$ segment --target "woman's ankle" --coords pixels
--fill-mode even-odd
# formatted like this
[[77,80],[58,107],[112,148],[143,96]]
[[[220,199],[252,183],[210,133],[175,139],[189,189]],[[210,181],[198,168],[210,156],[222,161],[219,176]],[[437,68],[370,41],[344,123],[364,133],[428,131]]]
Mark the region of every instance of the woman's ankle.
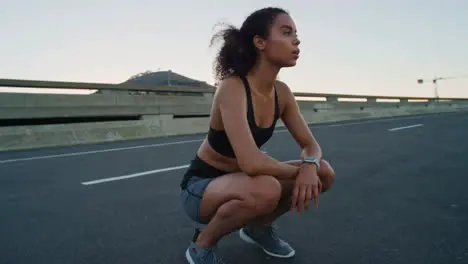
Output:
[[198,237],[194,243],[200,247],[204,248],[208,248],[213,247],[216,245],[217,241],[202,231],[198,236]]

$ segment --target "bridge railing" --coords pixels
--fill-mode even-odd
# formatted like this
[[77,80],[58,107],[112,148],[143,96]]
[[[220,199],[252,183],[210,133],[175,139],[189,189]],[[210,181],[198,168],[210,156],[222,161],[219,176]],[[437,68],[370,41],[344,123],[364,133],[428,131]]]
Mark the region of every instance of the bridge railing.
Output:
[[[94,117],[126,117],[139,118],[150,115],[171,115],[176,118],[204,116],[209,116],[213,95],[215,88],[207,85],[198,87],[190,86],[171,86],[167,85],[157,86],[128,85],[99,83],[67,82],[8,79],[0,79],[0,87],[17,88],[68,89],[83,89],[95,92],[88,95],[40,94],[0,93],[0,119],[49,118]],[[295,95],[302,109],[312,109],[316,112],[335,108],[364,110],[369,108],[413,106],[418,107],[422,105],[426,107],[436,102],[435,98],[425,97],[407,97],[337,94],[317,93],[306,93],[296,92]],[[468,102],[468,98],[438,98],[437,103],[443,103],[450,104],[455,103]],[[315,98],[317,101],[307,101],[307,98]],[[353,102],[352,99],[362,99]]]
[[[117,140],[124,140],[204,133],[209,125],[209,118],[215,87],[206,87],[202,84],[198,87],[170,86],[135,86],[93,83],[80,83],[0,79],[0,87],[17,88],[74,89],[83,89],[91,91],[89,95],[4,93],[0,93],[0,151],[38,148],[107,142]],[[379,118],[460,111],[468,110],[468,98],[447,98],[405,97],[352,95],[317,93],[295,93],[299,105],[304,118],[308,124],[375,118]],[[281,127],[285,125],[280,121],[276,126]]]

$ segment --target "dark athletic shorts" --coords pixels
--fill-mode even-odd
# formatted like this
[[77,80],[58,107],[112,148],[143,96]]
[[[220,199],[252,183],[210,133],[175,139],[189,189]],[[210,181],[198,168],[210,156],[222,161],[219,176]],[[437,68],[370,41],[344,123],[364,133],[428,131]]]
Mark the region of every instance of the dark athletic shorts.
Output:
[[181,191],[183,192],[180,195],[181,202],[186,215],[192,220],[198,223],[202,224],[206,224],[200,218],[200,209],[202,197],[205,190],[208,185],[214,178],[203,178],[192,176],[189,181],[186,189]]
[[186,172],[184,176],[180,185],[181,189],[180,199],[182,204],[183,209],[187,216],[192,220],[198,223],[202,224],[206,224],[200,218],[200,211],[201,201],[206,188],[210,182],[217,177],[229,173],[217,169],[207,163],[196,156],[191,162],[190,166]]

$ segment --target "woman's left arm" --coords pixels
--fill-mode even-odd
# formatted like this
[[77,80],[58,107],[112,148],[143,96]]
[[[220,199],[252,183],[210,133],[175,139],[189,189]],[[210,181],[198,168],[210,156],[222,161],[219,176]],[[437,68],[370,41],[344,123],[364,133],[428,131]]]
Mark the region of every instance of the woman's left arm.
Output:
[[307,123],[304,118],[301,112],[294,96],[291,90],[286,84],[282,82],[277,82],[280,84],[282,91],[282,98],[284,103],[281,118],[282,121],[302,150],[301,157],[315,157],[320,161],[322,158],[322,151],[320,146],[310,130]]

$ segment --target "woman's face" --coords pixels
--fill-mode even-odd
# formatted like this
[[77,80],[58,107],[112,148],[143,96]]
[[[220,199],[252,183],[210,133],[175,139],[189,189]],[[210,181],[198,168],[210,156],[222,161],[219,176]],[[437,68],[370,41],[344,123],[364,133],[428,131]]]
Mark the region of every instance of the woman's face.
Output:
[[259,38],[255,38],[255,44],[260,52],[260,56],[279,67],[290,67],[295,66],[299,56],[299,46],[300,42],[297,36],[297,32],[295,24],[291,17],[286,14],[281,14],[276,17],[271,27],[268,38],[266,40],[262,40]]

